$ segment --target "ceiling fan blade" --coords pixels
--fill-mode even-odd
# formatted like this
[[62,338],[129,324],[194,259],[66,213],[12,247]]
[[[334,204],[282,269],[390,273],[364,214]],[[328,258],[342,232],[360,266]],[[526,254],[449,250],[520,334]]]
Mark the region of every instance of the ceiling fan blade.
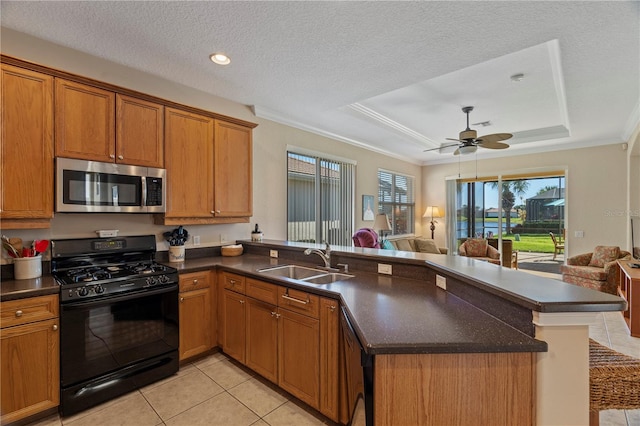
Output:
[[444,144],[439,147],[425,150],[423,152],[435,151],[437,150],[441,153],[446,152],[444,151],[448,148],[455,147],[459,146],[459,144],[450,144],[444,145]]
[[466,142],[466,141],[458,139],[452,138],[446,138],[446,140],[455,141],[463,143]]
[[504,149],[509,148],[509,145],[505,143],[499,142],[489,142],[483,141],[476,144],[479,146],[483,148],[494,149]]
[[477,140],[479,142],[481,141],[482,143],[489,142],[499,142],[505,140],[510,139],[513,135],[509,133],[497,133],[495,134],[491,134],[479,137]]

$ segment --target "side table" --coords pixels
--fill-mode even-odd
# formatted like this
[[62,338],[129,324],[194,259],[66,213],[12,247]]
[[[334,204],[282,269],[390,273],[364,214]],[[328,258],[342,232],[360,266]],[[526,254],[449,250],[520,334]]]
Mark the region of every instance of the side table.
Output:
[[640,261],[632,259],[622,259],[617,261],[621,271],[619,281],[618,294],[626,300],[628,304],[628,309],[622,313],[630,331],[631,336],[640,337],[640,268],[632,268],[630,264],[640,264]]

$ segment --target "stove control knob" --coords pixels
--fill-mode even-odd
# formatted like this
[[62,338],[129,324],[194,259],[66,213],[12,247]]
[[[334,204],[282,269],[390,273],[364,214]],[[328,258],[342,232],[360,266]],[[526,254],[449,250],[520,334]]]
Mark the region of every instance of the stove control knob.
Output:
[[99,284],[94,287],[94,290],[96,294],[100,294],[104,293],[105,289],[100,285]]
[[87,296],[89,294],[89,290],[88,287],[80,287],[78,290],[79,297],[80,296]]
[[155,277],[148,277],[146,280],[147,285],[151,285],[150,286],[157,284],[157,281]]
[[170,281],[169,277],[165,275],[161,275],[160,277],[159,275],[159,281],[164,284]]

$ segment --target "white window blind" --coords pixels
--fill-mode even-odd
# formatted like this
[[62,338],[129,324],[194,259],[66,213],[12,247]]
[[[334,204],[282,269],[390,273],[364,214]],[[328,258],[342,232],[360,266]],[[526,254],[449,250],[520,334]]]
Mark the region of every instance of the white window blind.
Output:
[[379,187],[378,198],[378,212],[387,214],[392,230],[393,235],[414,233],[415,215],[414,177],[403,175],[381,169],[378,172]]
[[288,240],[292,241],[320,243],[324,241],[337,245],[351,245],[353,230],[353,210],[355,165],[348,163],[307,154],[300,154],[289,151],[288,156],[288,201],[287,219],[288,223]]

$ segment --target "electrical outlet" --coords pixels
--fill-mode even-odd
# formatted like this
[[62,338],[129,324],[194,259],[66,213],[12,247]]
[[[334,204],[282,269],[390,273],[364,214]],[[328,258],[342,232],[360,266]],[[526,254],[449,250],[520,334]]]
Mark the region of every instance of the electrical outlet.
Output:
[[193,245],[195,246],[199,246],[201,244],[201,240],[199,235],[195,236],[193,236]]
[[225,234],[220,234],[220,242],[223,243],[227,242],[227,235]]
[[574,235],[576,239],[577,238],[584,238],[584,231],[575,231]]
[[392,265],[388,264],[378,264],[378,273],[383,274],[392,275]]
[[436,286],[444,290],[446,290],[446,278],[437,274],[436,275]]
[[270,250],[270,257],[274,258],[278,258],[278,251],[276,250]]

